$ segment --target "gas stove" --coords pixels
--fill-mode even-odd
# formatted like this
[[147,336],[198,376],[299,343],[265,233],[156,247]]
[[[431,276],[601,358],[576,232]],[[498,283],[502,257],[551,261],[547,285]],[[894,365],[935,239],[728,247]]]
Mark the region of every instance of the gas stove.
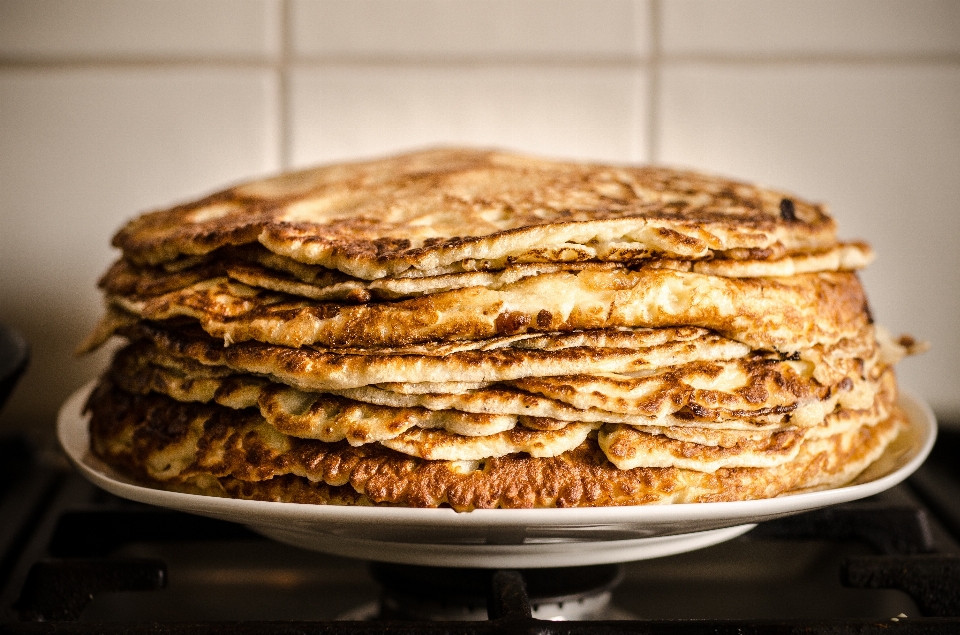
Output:
[[0,444],[0,632],[21,633],[374,633],[479,633],[509,631],[532,633],[960,633],[960,469],[954,459],[960,451],[960,432],[945,430],[928,462],[904,484],[872,498],[764,523],[736,540],[685,554],[618,565],[518,570],[451,569],[366,562],[303,551],[270,541],[239,525],[136,504],[102,492],[65,466],[35,459],[24,441],[9,438]]

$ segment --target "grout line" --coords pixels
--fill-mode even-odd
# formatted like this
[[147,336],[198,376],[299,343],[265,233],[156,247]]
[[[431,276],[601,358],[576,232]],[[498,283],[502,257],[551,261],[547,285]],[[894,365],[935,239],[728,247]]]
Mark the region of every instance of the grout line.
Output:
[[277,123],[279,130],[279,162],[281,171],[289,171],[292,157],[292,133],[289,90],[290,92],[291,31],[292,23],[291,19],[290,0],[280,0],[280,52],[278,62],[278,119]]
[[[561,54],[552,56],[517,55],[506,54],[493,56],[445,56],[427,57],[398,55],[390,56],[337,55],[317,56],[299,56],[290,62],[297,66],[316,67],[349,66],[401,67],[414,65],[429,67],[497,67],[509,65],[592,68],[600,67],[629,68],[648,62],[652,57],[645,55],[602,56],[591,58]],[[960,65],[960,54],[916,55],[843,55],[837,54],[775,55],[668,54],[663,52],[661,25],[655,22],[651,27],[655,50],[651,53],[664,63],[741,64],[750,65],[779,65],[788,64],[825,65],[830,64],[849,65]],[[662,7],[662,0],[651,0],[651,8]],[[659,12],[651,18],[659,21]]]
[[124,59],[92,58],[64,59],[10,59],[0,60],[0,70],[25,71],[103,69],[144,69],[148,70],[193,68],[206,69],[213,68],[265,70],[275,68],[277,64],[268,59],[256,58],[200,58],[164,59],[131,57]]
[[756,66],[801,65],[816,66],[829,65],[852,66],[879,66],[884,65],[905,66],[928,65],[953,65],[960,64],[960,54],[929,55],[925,54],[876,55],[862,54],[777,54],[755,55],[703,54],[668,54],[660,56],[664,63],[671,64],[739,65]]
[[[476,67],[530,66],[578,68],[634,68],[648,60],[641,56],[604,57],[593,60],[566,56],[545,57],[503,56],[485,58],[471,57],[446,57],[440,58],[360,56],[293,57],[288,51],[288,37],[283,36],[280,58],[274,61],[260,58],[146,58],[130,57],[123,59],[97,58],[12,58],[0,59],[0,70],[55,70],[115,68],[124,69],[204,68],[213,67],[236,69],[272,69],[342,67],[399,67],[414,66],[445,68],[461,68],[465,65]],[[694,54],[663,54],[661,50],[654,50],[652,54],[660,65],[685,64],[771,66],[784,65],[862,65],[867,66],[890,65],[960,65],[960,55],[901,55],[893,56],[865,55],[784,55],[750,56]],[[659,38],[659,25],[653,25],[654,37]],[[660,6],[661,0],[651,0],[651,6]],[[281,0],[283,8],[288,5],[288,0]]]
[[640,56],[602,57],[587,59],[560,55],[551,57],[523,56],[504,55],[487,57],[453,56],[431,57],[381,56],[338,56],[310,57],[300,56],[291,63],[297,67],[319,68],[342,67],[358,67],[399,68],[415,66],[429,68],[498,68],[507,67],[582,68],[586,69],[599,68],[635,68],[637,64],[646,61]]
[[650,0],[650,24],[651,46],[648,85],[647,140],[647,161],[651,163],[658,163],[660,156],[660,99],[661,83],[662,43],[661,20],[662,14],[660,0]]

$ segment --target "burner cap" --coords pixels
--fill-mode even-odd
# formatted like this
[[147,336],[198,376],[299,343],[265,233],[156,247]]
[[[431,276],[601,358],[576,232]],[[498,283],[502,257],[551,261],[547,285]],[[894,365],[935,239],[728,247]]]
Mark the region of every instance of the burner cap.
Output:
[[[379,619],[422,620],[487,620],[487,597],[493,570],[432,567],[383,563],[371,563],[371,574],[382,586],[379,611]],[[541,619],[595,619],[602,617],[609,604],[612,589],[622,579],[622,566],[618,564],[577,567],[520,570],[525,581],[534,617]]]

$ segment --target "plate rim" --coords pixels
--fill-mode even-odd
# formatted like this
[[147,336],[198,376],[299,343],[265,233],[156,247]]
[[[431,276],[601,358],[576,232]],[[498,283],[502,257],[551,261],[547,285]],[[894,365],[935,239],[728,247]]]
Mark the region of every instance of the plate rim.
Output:
[[[63,404],[57,416],[57,439],[71,463],[91,482],[117,496],[153,505],[255,525],[266,521],[329,522],[350,524],[377,521],[411,526],[426,525],[437,528],[556,526],[567,527],[620,524],[649,525],[703,521],[731,521],[740,524],[802,512],[867,497],[895,486],[915,471],[929,455],[937,436],[936,419],[928,404],[914,392],[901,388],[897,397],[919,435],[920,443],[911,457],[896,470],[868,482],[836,488],[772,498],[743,501],[554,509],[499,509],[458,512],[451,509],[346,506],[233,499],[168,491],[139,485],[117,474],[89,452],[88,416],[82,413],[83,404],[95,384],[93,380],[71,394]],[[247,519],[235,518],[242,513]]]

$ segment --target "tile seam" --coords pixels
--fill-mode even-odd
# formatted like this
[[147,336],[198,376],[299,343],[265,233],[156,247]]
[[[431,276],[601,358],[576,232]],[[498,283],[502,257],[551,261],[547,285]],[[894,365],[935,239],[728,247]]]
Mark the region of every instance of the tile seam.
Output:
[[821,55],[757,55],[753,56],[729,55],[714,55],[710,54],[696,55],[663,54],[660,58],[660,64],[687,64],[765,66],[788,65],[821,66],[829,65],[846,66],[915,65],[955,65],[960,63],[960,53],[940,55],[910,55],[906,54],[888,55],[825,54]]
[[290,0],[280,0],[279,10],[280,14],[280,48],[277,67],[277,96],[278,112],[275,124],[278,128],[279,141],[278,156],[279,167],[283,172],[290,168],[292,156],[292,140],[290,82],[291,62],[291,34],[292,26]]
[[[280,60],[288,67],[369,66],[409,66],[414,65],[426,67],[462,66],[495,67],[513,65],[536,66],[574,66],[587,68],[601,66],[624,67],[647,63],[647,58],[632,57],[585,59],[578,57],[513,57],[479,58],[461,57],[421,58],[393,56],[389,57],[348,57],[303,58],[281,54]],[[36,59],[0,58],[0,67],[30,69],[34,68],[127,67],[153,68],[195,66],[214,66],[250,68],[275,68],[279,62],[266,59],[206,58],[171,58],[167,59],[143,58],[112,59],[108,58]]]
[[335,66],[401,67],[406,66],[441,67],[491,67],[514,66],[592,68],[596,67],[629,68],[646,65],[664,65],[687,64],[759,66],[794,65],[960,65],[960,53],[947,55],[896,55],[886,56],[834,55],[812,56],[801,55],[769,56],[679,55],[659,53],[655,59],[649,56],[592,59],[558,56],[548,58],[536,57],[498,57],[494,58],[448,57],[443,58],[389,57],[351,57],[297,58],[281,52],[279,61],[259,58],[144,58],[130,57],[122,59],[100,58],[52,58],[46,59],[0,58],[0,68],[7,69],[140,68],[149,69],[196,67],[200,68],[219,67],[229,69],[321,68]]
[[647,162],[654,163],[659,162],[660,146],[660,103],[662,48],[662,14],[660,0],[650,0],[650,28],[651,46],[648,82],[647,113]]
[[121,60],[111,59],[72,59],[40,60],[0,59],[0,69],[35,70],[107,69],[165,69],[200,68],[204,69],[221,68],[226,70],[241,69],[267,70],[276,68],[277,62],[268,60],[258,59],[171,59],[162,60],[130,58]]

